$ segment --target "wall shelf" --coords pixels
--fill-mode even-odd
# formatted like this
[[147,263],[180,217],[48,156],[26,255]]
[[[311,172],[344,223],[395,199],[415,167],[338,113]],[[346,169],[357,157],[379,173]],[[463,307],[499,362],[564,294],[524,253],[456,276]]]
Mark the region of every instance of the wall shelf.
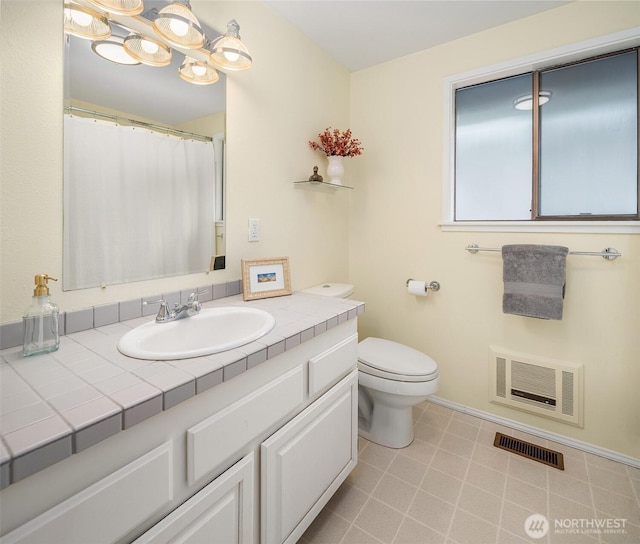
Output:
[[303,180],[304,181],[295,181],[294,184],[299,185],[307,185],[321,187],[327,187],[335,189],[353,189],[353,187],[348,186],[344,185],[340,185],[328,182],[324,182]]

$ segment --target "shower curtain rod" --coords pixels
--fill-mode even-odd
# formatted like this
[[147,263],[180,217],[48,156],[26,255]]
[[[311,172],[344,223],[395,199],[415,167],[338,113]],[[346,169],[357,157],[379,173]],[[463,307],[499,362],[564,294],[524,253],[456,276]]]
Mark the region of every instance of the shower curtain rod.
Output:
[[131,124],[164,132],[170,132],[178,134],[184,137],[201,140],[212,143],[213,139],[212,137],[163,126],[157,125],[136,120],[122,116],[104,113],[71,106],[65,106],[64,109],[69,112],[79,112],[109,119],[116,121],[123,120]]
[[[623,255],[618,250],[612,247],[607,247],[598,252],[576,251],[569,251],[569,255],[599,256],[607,260],[614,260]],[[502,248],[486,248],[480,247],[476,244],[472,244],[465,247],[465,250],[473,254],[477,253],[479,251],[501,252]]]

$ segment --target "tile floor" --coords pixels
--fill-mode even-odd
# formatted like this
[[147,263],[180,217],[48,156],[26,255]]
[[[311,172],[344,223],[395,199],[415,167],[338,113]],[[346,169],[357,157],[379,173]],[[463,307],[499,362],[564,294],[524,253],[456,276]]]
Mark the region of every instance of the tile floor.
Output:
[[[526,542],[551,544],[562,543],[597,544],[640,543],[640,470],[511,429],[425,401],[414,412],[415,441],[408,447],[400,450],[389,449],[361,439],[358,465],[299,541],[299,544],[517,544]],[[493,442],[496,431],[563,452],[566,470],[561,471],[493,447]],[[525,532],[525,521],[532,514],[543,514],[542,524],[527,524],[533,538]],[[544,536],[536,528],[548,530]]]

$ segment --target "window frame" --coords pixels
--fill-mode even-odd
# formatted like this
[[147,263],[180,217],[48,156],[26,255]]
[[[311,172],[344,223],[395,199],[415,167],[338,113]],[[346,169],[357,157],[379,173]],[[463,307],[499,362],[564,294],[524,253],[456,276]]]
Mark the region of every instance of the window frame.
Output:
[[[628,30],[541,52],[529,56],[451,76],[444,80],[444,103],[445,109],[443,162],[444,168],[442,202],[442,219],[440,226],[443,231],[536,232],[595,232],[640,233],[640,221],[636,217],[624,219],[620,216],[599,216],[587,220],[570,217],[547,216],[535,217],[532,212],[531,219],[518,221],[508,220],[455,221],[455,93],[457,89],[532,72],[536,73],[553,67],[566,66],[599,56],[605,56],[640,47],[640,26]],[[537,198],[538,183],[533,183],[533,198]],[[538,161],[534,156],[534,175],[537,175]],[[640,213],[640,190],[638,196]],[[640,153],[638,160],[640,172]]]

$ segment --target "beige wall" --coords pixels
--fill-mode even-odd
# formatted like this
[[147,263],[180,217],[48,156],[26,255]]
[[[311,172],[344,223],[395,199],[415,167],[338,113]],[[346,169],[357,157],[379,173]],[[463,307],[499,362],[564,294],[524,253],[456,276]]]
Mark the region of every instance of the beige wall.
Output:
[[[518,421],[631,456],[640,458],[640,235],[446,232],[440,231],[443,166],[443,80],[449,76],[639,25],[640,13],[637,3],[579,2],[353,74],[351,85],[351,127],[366,147],[362,161],[354,164],[355,191],[351,206],[350,279],[356,286],[356,297],[367,302],[367,310],[360,322],[360,337],[377,335],[405,343],[430,354],[439,364],[442,379],[439,396],[450,401]],[[581,429],[488,403],[488,351],[490,344],[547,358],[585,364],[585,426]],[[564,316],[562,321],[547,321],[502,314],[502,262],[498,253],[468,254],[463,248],[473,242],[485,247],[499,247],[506,243],[542,243],[566,245],[573,250],[595,250],[614,245],[624,257],[610,263],[595,257],[569,256]],[[442,290],[423,299],[406,294],[405,281],[409,278],[441,281]]]
[[[60,283],[52,283],[52,295],[63,311],[240,278],[240,258],[290,256],[293,288],[303,288],[322,281],[344,279],[348,274],[348,194],[297,190],[292,181],[309,177],[315,164],[324,170],[324,160],[306,144],[328,125],[346,126],[348,122],[349,73],[258,2],[219,2],[194,0],[191,7],[203,23],[224,31],[229,20],[236,17],[241,26],[241,35],[255,60],[252,70],[228,75],[227,120],[227,169],[228,181],[227,270],[98,289],[62,292]],[[63,44],[61,0],[2,0],[0,16],[1,64],[1,211],[0,323],[19,320],[32,295],[33,275],[43,272],[60,278],[62,263],[62,154]],[[262,241],[250,244],[247,240],[247,219],[260,218]],[[21,26],[28,23],[35,40],[25,40]]]

